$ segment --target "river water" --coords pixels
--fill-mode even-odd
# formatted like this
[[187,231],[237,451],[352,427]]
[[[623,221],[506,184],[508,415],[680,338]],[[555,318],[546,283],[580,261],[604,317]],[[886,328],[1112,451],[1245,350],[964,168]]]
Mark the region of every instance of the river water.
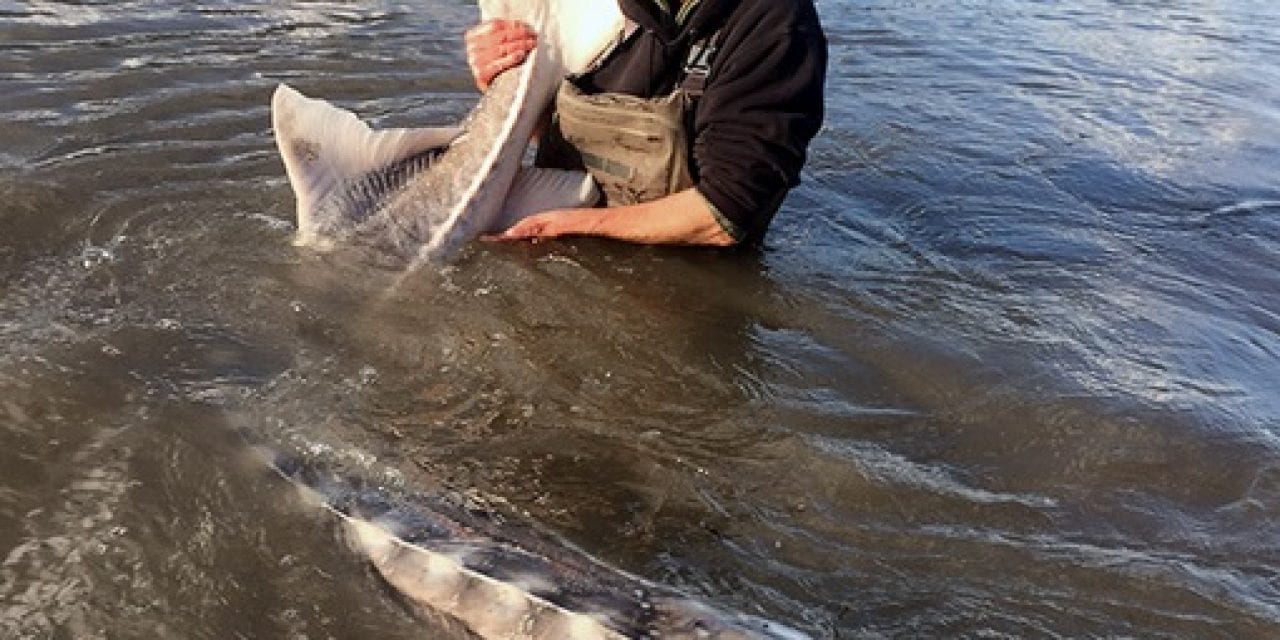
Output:
[[593,240],[473,247],[451,266],[408,275],[319,256],[291,245],[293,200],[269,132],[268,96],[280,80],[353,110],[382,127],[458,121],[475,102],[458,39],[477,12],[462,0],[343,2],[0,1],[0,636],[19,638],[456,638],[457,631],[414,615],[339,538],[335,524],[247,456],[247,438],[324,454],[415,491],[464,496],[547,529],[600,560],[728,609],[774,618],[820,638],[928,636],[1100,636],[1262,638],[1280,635],[1280,8],[1269,0],[990,2],[824,0],[819,7],[832,44],[827,123],[763,250],[741,255],[628,247]]

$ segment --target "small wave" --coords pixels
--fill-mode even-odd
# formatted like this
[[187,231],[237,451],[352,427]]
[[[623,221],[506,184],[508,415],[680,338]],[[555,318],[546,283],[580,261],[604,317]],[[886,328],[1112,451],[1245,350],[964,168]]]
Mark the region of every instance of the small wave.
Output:
[[1261,567],[1254,571],[1244,571],[1236,567],[1207,565],[1205,558],[1169,551],[1112,546],[1080,541],[1073,541],[1050,535],[1021,536],[989,530],[950,526],[925,527],[926,533],[952,539],[975,540],[984,543],[1029,550],[1046,561],[1061,561],[1076,570],[1081,568],[1113,574],[1141,583],[1156,582],[1168,588],[1184,590],[1208,601],[1217,603],[1269,624],[1280,624],[1280,590],[1275,572]]
[[1213,211],[1213,215],[1217,216],[1267,213],[1280,212],[1280,200],[1247,200],[1240,202],[1220,207]]
[[872,480],[889,484],[908,485],[937,494],[951,496],[982,504],[1015,504],[1037,509],[1049,509],[1059,506],[1056,500],[1043,496],[994,492],[969,486],[959,479],[950,471],[942,466],[921,464],[873,444],[864,442],[849,442],[821,436],[813,436],[808,438],[812,445],[823,451],[852,461],[862,473]]
[[5,19],[52,26],[75,26],[95,24],[104,20],[106,16],[113,12],[112,8],[104,9],[96,8],[91,6],[69,5],[63,2],[51,2],[39,0],[28,0],[25,7],[12,11],[5,10],[0,13]]
[[289,220],[261,213],[253,213],[246,216],[251,220],[257,223],[261,223],[270,230],[275,231],[290,231],[294,229],[294,223]]

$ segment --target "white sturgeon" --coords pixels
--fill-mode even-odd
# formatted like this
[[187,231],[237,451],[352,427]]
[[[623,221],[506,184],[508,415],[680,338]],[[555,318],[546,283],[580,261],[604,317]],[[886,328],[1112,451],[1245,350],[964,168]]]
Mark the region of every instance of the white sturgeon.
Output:
[[415,609],[485,640],[626,640],[630,639],[703,640],[803,640],[808,635],[763,618],[725,611],[596,560],[570,543],[510,513],[493,513],[457,495],[416,493],[363,480],[358,476],[335,470],[319,459],[281,456],[259,447],[270,467],[290,481],[308,503],[317,504],[337,517],[351,550],[368,559],[382,578]]
[[531,134],[565,76],[586,69],[620,34],[624,21],[615,3],[589,0],[480,0],[482,18],[519,19],[531,25],[539,34],[539,43],[524,64],[497,77],[467,118],[457,127],[373,130],[353,114],[321,100],[311,99],[282,83],[272,100],[272,127],[297,203],[297,243],[323,249],[342,244],[367,245],[411,262],[444,259],[481,233],[497,231],[536,211],[590,204],[599,196],[594,184],[584,173],[520,167]]

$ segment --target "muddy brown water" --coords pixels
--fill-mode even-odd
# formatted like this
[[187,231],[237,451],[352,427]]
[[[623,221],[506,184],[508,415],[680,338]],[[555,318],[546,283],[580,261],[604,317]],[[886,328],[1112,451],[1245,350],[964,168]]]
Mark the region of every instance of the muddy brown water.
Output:
[[452,266],[409,276],[292,247],[292,199],[270,137],[267,102],[281,80],[389,126],[454,122],[474,103],[457,36],[476,16],[469,2],[124,2],[0,2],[0,591],[0,636],[30,638],[397,638],[458,636],[457,629],[413,615],[338,538],[332,520],[304,504],[245,455],[245,431],[283,447],[326,452],[368,475],[500,506],[618,567],[734,610],[772,617],[818,637],[1085,636],[1271,638],[1280,631],[1280,7],[1261,0],[1071,3],[819,2],[832,45],[828,122],[764,249],[743,255],[638,248],[593,241],[473,247]]

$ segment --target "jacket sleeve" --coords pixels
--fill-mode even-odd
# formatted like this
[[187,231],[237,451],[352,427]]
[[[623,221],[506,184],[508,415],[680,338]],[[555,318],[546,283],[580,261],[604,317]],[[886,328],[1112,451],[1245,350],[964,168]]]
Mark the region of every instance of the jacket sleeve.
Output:
[[809,142],[821,127],[827,54],[826,42],[815,13],[791,10],[790,15],[746,15],[739,26],[727,25],[705,90],[695,113],[693,153],[697,172],[697,189],[711,206],[723,228],[739,242],[760,240],[789,189],[797,185]]

